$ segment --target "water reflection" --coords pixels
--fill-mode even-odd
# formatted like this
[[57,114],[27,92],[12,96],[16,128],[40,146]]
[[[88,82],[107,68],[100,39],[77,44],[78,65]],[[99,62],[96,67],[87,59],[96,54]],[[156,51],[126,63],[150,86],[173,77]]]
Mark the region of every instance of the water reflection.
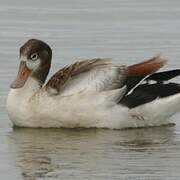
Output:
[[[75,61],[96,57],[112,57],[114,63],[122,65],[136,63],[153,55],[160,52],[170,60],[167,69],[179,68],[180,64],[179,58],[180,36],[180,12],[179,14],[180,1],[176,0],[171,2],[166,0],[150,1],[131,1],[107,0],[97,1],[93,0],[89,1],[78,0],[76,1],[68,0],[22,1],[24,0],[6,1],[1,1],[0,13],[1,17],[0,25],[1,33],[0,50],[1,57],[0,66],[0,112],[1,116],[0,121],[0,140],[1,144],[0,153],[0,167],[1,179],[6,180],[19,180],[22,178],[26,180],[54,179],[61,180],[86,180],[84,179],[93,180],[140,180],[144,179],[159,180],[177,180],[180,176],[179,166],[180,152],[180,128],[179,113],[174,117],[175,127],[167,127],[119,131],[103,130],[91,129],[87,130],[83,129],[69,130],[63,129],[54,130],[50,129],[17,129],[11,130],[11,124],[6,112],[4,106],[9,89],[9,85],[13,80],[17,72],[18,64],[18,55],[19,47],[26,41],[31,38],[36,38],[41,39],[49,43],[53,49],[53,61],[51,75],[62,67]],[[180,83],[180,78],[176,80]]]
[[[151,172],[155,168],[154,161],[157,162],[156,157],[163,158],[166,162],[167,158],[171,159],[171,154],[176,153],[179,155],[176,151],[180,144],[176,138],[175,128],[173,127],[161,127],[142,129],[136,129],[120,131],[92,129],[77,129],[73,130],[67,129],[20,129],[22,128],[14,129],[9,135],[9,140],[10,144],[15,151],[15,159],[17,159],[16,165],[22,170],[22,176],[26,179],[34,179],[42,177],[43,178],[58,178],[65,179],[67,178],[82,179],[86,177],[100,177],[105,179],[109,179],[109,176],[119,177],[119,173],[124,173],[128,171],[130,174],[136,171],[137,175],[142,174],[146,175],[150,173],[146,171],[148,165],[152,165]],[[160,166],[158,170],[162,170]]]

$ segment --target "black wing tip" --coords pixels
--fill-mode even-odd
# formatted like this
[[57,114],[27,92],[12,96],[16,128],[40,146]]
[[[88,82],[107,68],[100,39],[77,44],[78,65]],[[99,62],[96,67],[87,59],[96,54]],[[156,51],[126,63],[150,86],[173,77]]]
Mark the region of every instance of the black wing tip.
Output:
[[146,80],[153,80],[159,82],[167,81],[176,77],[180,75],[180,69],[173,69],[175,70],[166,71],[155,73],[146,78]]
[[171,83],[165,84],[156,83],[154,84],[143,84],[138,86],[131,94],[124,96],[122,100],[118,103],[130,108],[134,108],[141,105],[151,102],[156,99],[159,98],[165,98],[180,93],[180,84],[169,82]]

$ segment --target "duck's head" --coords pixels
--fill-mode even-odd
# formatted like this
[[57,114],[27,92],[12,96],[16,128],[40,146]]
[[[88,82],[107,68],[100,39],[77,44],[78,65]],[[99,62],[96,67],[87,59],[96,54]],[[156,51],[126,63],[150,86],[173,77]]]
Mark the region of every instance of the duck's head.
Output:
[[28,78],[31,77],[38,81],[41,86],[44,83],[49,72],[50,67],[51,65],[52,51],[48,44],[42,41],[34,39],[29,39],[20,49],[20,54],[19,59],[20,57],[20,62],[19,71],[16,80],[11,84],[11,88],[20,88],[24,86]]

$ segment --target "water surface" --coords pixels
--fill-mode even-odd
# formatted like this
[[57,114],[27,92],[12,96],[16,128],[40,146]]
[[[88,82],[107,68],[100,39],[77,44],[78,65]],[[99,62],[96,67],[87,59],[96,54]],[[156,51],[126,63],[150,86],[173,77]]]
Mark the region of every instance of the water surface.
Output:
[[[158,180],[176,180],[180,178],[180,174],[179,170],[180,164],[180,113],[172,118],[172,122],[176,123],[176,126],[126,130],[120,131],[116,130],[80,129],[12,129],[12,125],[7,116],[4,105],[8,93],[9,85],[16,76],[18,65],[18,55],[19,47],[26,41],[31,38],[37,38],[45,41],[50,44],[53,49],[53,63],[50,75],[61,67],[77,60],[99,57],[113,57],[114,63],[121,64],[131,64],[148,58],[158,53],[162,53],[166,58],[170,59],[168,66],[163,69],[180,68],[180,13],[179,9],[180,5],[180,1],[158,0],[147,1],[139,0],[103,0],[99,1],[69,0],[53,0],[25,1],[21,0],[7,1],[0,0],[0,55],[1,59],[0,64],[0,140],[1,144],[0,153],[0,169],[1,179],[6,180],[12,179],[15,180],[68,179],[76,180],[92,179],[103,180],[107,179],[136,180],[147,180],[151,179]],[[180,78],[175,80],[180,83]]]

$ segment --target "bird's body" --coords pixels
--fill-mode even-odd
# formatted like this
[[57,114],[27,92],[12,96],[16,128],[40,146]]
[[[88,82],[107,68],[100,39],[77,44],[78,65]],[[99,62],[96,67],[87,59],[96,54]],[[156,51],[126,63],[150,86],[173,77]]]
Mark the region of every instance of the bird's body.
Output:
[[[43,86],[50,67],[51,53],[48,59],[49,47],[41,41],[35,40],[29,40],[21,49],[21,55],[23,63],[18,74],[18,79],[10,86],[12,87],[8,96],[7,105],[8,114],[14,125],[21,127],[48,128],[58,128],[62,127],[71,128],[79,127],[92,128],[90,127],[103,128],[120,129],[127,128],[157,126],[169,123],[168,118],[180,110],[180,89],[179,85],[174,83],[168,87],[169,93],[161,97],[161,92],[164,88],[163,83],[158,92],[148,91],[144,90],[150,85],[144,83],[147,75],[152,74],[165,64],[165,60],[155,57],[148,61],[132,66],[118,66],[111,64],[110,59],[94,59],[75,63],[60,70]],[[142,80],[132,84],[128,84],[128,80],[136,77],[136,73]],[[35,59],[35,61],[28,60],[28,52],[33,50],[29,56]],[[39,58],[35,57],[36,49],[37,47],[37,54]],[[144,97],[139,96],[138,93],[143,94],[144,91]],[[128,90],[129,85],[137,88],[131,88]],[[180,74],[176,72],[176,76]]]

